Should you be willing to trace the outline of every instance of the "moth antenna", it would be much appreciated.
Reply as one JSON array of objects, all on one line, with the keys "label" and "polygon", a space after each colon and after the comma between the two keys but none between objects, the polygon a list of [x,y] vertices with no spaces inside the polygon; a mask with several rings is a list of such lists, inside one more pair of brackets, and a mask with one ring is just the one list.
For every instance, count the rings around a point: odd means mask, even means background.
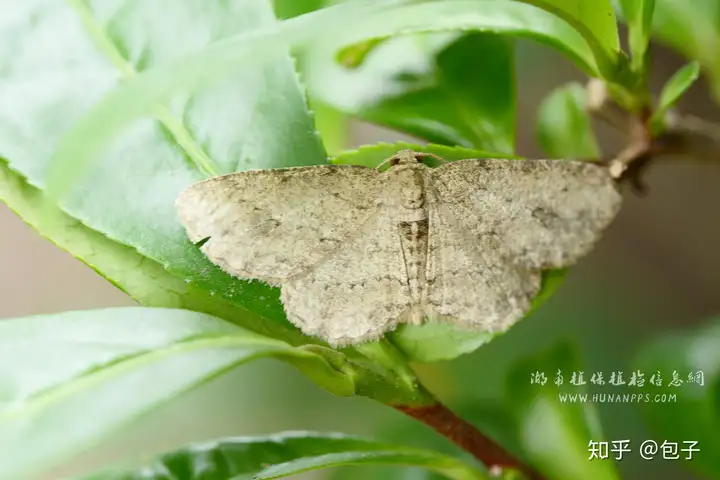
[{"label": "moth antenna", "polygon": [[397,153],[384,160],[378,165],[375,167],[378,171],[379,170],[387,165],[391,167],[399,163],[400,157],[399,153]]},{"label": "moth antenna", "polygon": [[430,157],[434,159],[442,164],[448,163],[452,163],[451,162],[435,154],[430,153],[426,152],[414,152],[415,157],[417,158]]},{"label": "moth antenna", "polygon": [[390,164],[391,167],[393,165],[398,162],[395,156],[386,159],[376,166],[375,169],[380,170],[387,165]]}]

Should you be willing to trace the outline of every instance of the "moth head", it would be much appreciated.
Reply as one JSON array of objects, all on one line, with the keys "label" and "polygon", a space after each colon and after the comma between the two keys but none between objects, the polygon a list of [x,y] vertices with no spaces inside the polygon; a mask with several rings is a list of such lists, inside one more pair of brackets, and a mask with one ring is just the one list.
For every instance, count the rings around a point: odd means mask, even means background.
[{"label": "moth head", "polygon": [[392,157],[388,160],[391,167],[398,165],[409,165],[416,164],[421,162],[420,158],[424,155],[423,154],[409,150],[400,150]]}]

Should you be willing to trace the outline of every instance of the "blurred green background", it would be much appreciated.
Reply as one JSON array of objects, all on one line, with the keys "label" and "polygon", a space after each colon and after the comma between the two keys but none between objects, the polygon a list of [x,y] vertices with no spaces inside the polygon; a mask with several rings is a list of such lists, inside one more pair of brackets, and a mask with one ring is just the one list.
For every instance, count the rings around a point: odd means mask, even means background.
[{"label": "blurred green background", "polygon": [[[539,311],[476,352],[451,362],[417,366],[425,382],[451,406],[464,411],[501,395],[507,367],[520,358],[566,339],[579,346],[586,371],[632,371],[631,362],[641,346],[668,332],[689,329],[702,324],[720,311],[720,225],[716,208],[720,203],[720,165],[697,165],[684,158],[672,158],[653,166],[645,177],[651,193],[643,199],[625,191],[626,206],[595,250],[572,269],[563,286]],[[343,399],[326,394],[291,368],[277,362],[265,361],[249,364],[187,395],[181,402],[154,414],[98,451],[90,452],[57,472],[57,478],[73,471],[78,462],[98,465],[127,454],[161,450],[184,440],[270,433],[282,430],[301,429],[365,434],[430,446],[424,428],[385,406],[361,398]],[[0,318],[62,311],[132,304],[125,295],[81,263],[41,238],[4,206],[0,207]],[[518,41],[516,60],[518,76],[518,153],[525,156],[543,156],[535,137],[535,123],[540,100],[554,88],[572,80],[584,81],[584,76],[557,53],[533,43]],[[663,441],[644,429],[638,404],[599,404],[606,440],[630,439],[636,448],[645,438]],[[677,461],[645,461],[634,453],[619,463],[624,479],[696,479]],[[367,124],[351,121],[344,125],[347,129],[347,147],[408,138]],[[719,110],[710,102],[704,82],[700,81],[680,103],[681,110],[720,122]],[[656,92],[665,80],[684,63],[680,57],[658,46],[655,51],[653,84]],[[602,150],[608,153],[621,149],[623,138],[598,124]],[[307,475],[311,477],[376,478],[372,471],[368,469]],[[397,470],[397,479],[418,478],[417,472]],[[440,438],[438,448],[452,448]]]}]

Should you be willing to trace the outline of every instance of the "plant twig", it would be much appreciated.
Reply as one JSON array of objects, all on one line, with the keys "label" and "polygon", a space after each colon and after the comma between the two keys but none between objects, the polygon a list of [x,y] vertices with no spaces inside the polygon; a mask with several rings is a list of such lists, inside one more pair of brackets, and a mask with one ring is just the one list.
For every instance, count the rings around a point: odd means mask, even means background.
[{"label": "plant twig", "polygon": [[420,407],[396,406],[394,408],[434,429],[439,434],[447,438],[464,450],[471,454],[485,465],[492,474],[497,476],[502,470],[510,468],[520,471],[530,480],[543,480],[542,476],[530,466],[526,465],[514,457],[495,441],[485,435],[472,425],[455,414],[439,401],[435,405]]},{"label": "plant twig", "polygon": [[645,189],[641,181],[641,174],[649,164],[659,157],[667,155],[687,155],[697,160],[720,163],[720,126],[691,115],[681,115],[673,110],[665,116],[665,129],[656,135],[651,131],[650,120],[651,112],[646,110],[635,114],[624,109],[612,99],[604,83],[594,78],[587,84],[587,109],[589,113],[620,131],[629,135],[629,145],[607,162],[611,173],[615,178],[629,180],[637,192],[643,192]]}]

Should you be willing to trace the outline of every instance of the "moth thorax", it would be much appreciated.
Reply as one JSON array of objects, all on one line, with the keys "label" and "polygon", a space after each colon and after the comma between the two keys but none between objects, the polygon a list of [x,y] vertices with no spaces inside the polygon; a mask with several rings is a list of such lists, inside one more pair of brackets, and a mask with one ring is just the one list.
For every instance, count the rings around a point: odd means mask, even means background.
[{"label": "moth thorax", "polygon": [[407,209],[414,210],[423,207],[425,200],[425,185],[423,172],[418,169],[407,166],[405,167],[399,167],[396,173],[399,187],[398,193],[401,206]]}]

